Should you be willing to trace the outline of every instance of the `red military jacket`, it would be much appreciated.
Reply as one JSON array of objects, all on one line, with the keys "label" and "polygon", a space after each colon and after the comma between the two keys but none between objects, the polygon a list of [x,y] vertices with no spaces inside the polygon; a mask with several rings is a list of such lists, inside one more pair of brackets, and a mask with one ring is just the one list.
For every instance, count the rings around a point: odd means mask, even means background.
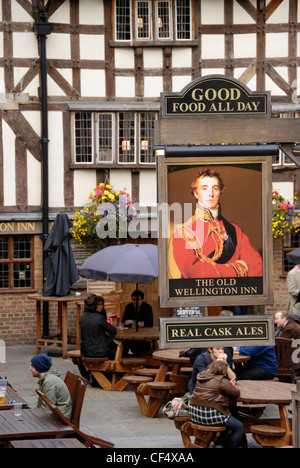
[{"label": "red military jacket", "polygon": [[[176,226],[169,242],[169,272],[170,278],[201,278],[263,276],[262,258],[257,251],[251,244],[248,237],[237,224],[230,223],[221,217],[214,219],[210,211],[203,208],[197,205],[196,214],[184,224]],[[229,241],[230,247],[226,248]]]}]

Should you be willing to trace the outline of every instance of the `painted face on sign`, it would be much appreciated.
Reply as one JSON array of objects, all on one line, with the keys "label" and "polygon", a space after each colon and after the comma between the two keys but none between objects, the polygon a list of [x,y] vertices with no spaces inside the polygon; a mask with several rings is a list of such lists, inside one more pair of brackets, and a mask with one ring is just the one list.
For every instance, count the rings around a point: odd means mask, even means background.
[{"label": "painted face on sign", "polygon": [[207,209],[212,210],[218,209],[217,208],[220,200],[221,192],[219,180],[215,177],[210,177],[204,176],[199,179],[198,187],[194,191],[194,195],[202,206]]}]

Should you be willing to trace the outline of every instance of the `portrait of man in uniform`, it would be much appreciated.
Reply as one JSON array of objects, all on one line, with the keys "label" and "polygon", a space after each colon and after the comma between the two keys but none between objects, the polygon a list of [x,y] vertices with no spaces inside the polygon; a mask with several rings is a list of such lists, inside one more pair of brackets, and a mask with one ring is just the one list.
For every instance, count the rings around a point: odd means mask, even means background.
[{"label": "portrait of man in uniform", "polygon": [[[205,168],[199,170],[190,186],[190,191],[196,200],[196,207],[191,218],[180,224],[175,225],[169,240],[169,279],[212,278],[232,278],[261,277],[263,273],[263,264],[261,255],[251,242],[248,236],[238,224],[223,216],[221,206],[222,195],[225,189],[221,174],[214,168]],[[236,205],[242,200],[235,200]],[[248,215],[245,208],[244,217]]]}]

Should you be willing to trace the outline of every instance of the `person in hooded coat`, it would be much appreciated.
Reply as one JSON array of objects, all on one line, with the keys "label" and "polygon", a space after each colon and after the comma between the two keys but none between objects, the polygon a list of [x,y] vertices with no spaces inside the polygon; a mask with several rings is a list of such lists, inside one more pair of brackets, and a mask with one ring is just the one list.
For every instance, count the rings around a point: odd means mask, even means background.
[{"label": "person in hooded coat", "polygon": [[117,346],[112,337],[117,333],[117,329],[107,321],[106,314],[104,307],[104,299],[101,297],[91,293],[85,301],[84,313],[80,318],[81,342],[81,354],[86,357],[104,357],[108,356],[110,360],[114,359]]},{"label": "person in hooded coat", "polygon": [[222,360],[216,360],[209,365],[206,371],[202,372],[197,375],[197,382],[192,395],[189,406],[189,417],[191,421],[197,424],[212,426],[225,426],[232,431],[226,436],[226,447],[231,448],[238,448],[241,444],[243,433],[243,424],[231,414],[230,408],[236,401],[241,392],[232,384],[227,375],[228,371],[228,364]]}]

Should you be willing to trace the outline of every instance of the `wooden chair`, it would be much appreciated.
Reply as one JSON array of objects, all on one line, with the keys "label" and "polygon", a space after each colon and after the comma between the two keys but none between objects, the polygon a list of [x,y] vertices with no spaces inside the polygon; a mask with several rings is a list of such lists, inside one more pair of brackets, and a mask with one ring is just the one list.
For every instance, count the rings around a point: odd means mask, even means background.
[{"label": "wooden chair", "polygon": [[116,326],[116,327],[119,326],[122,316],[123,303],[122,298],[123,291],[119,291],[112,291],[105,293],[104,293],[100,296],[103,297],[105,303],[104,304],[108,319],[112,319],[112,324]]},{"label": "wooden chair", "polygon": [[87,280],[87,293],[90,294],[94,294],[102,296],[102,294],[118,289],[117,286],[120,283],[116,283],[111,281],[99,281]]},{"label": "wooden chair", "polygon": [[84,433],[63,415],[59,409],[53,404],[47,396],[37,389],[36,392],[49,409],[50,409],[55,417],[61,420],[66,424],[73,428],[75,434],[77,439],[81,441],[86,447],[90,448],[94,448],[98,447],[103,448],[113,448],[114,444],[104,439],[101,439]]},{"label": "wooden chair", "polygon": [[88,381],[80,376],[72,373],[73,372],[68,371],[65,377],[64,383],[65,383],[70,393],[71,398],[72,402],[72,416],[71,421],[76,427],[80,428],[80,418],[84,399],[86,388]]},{"label": "wooden chair", "polygon": [[275,340],[275,350],[278,364],[277,375],[282,381],[284,377],[291,377],[292,383],[296,383],[296,377],[300,371],[300,365],[298,362],[297,364],[293,363],[292,358],[293,349],[292,346],[293,340],[288,338],[276,337]]}]

